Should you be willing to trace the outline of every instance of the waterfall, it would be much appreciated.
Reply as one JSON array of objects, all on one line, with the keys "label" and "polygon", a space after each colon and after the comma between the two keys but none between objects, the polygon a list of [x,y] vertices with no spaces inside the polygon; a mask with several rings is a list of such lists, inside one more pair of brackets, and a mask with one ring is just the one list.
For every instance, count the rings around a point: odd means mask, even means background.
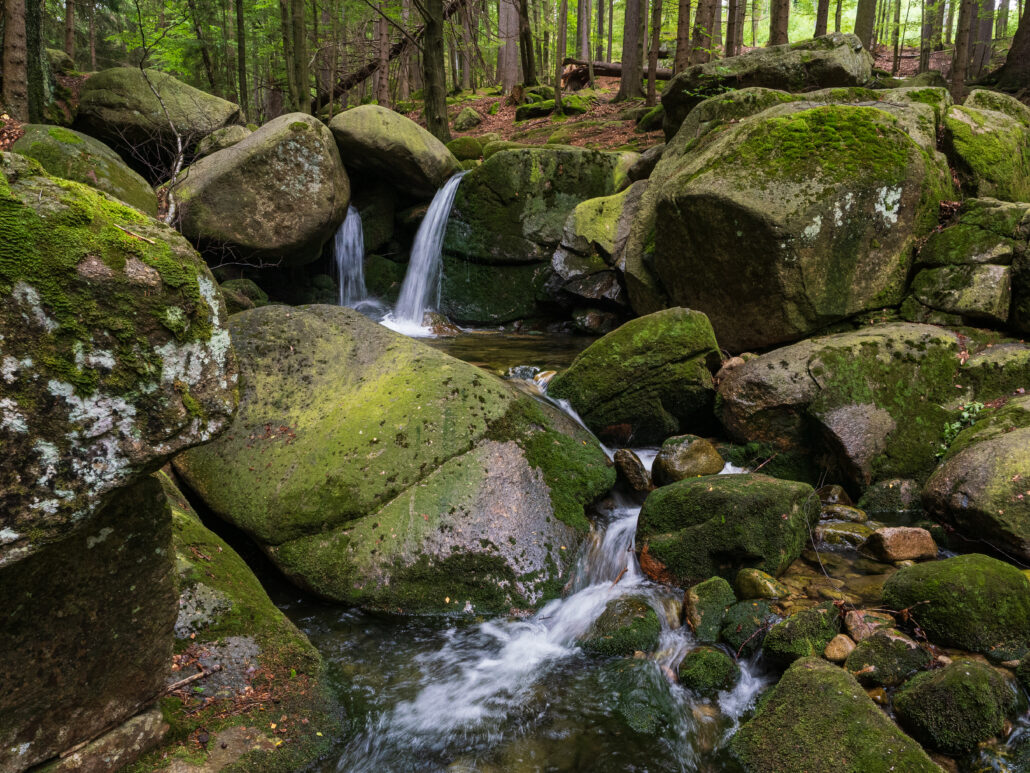
[{"label": "waterfall", "polygon": [[360,214],[355,207],[351,205],[343,222],[336,233],[334,243],[334,256],[338,285],[338,305],[352,307],[367,299],[363,268],[364,252],[364,241],[362,223]]},{"label": "waterfall", "polygon": [[393,315],[393,320],[398,326],[406,328],[421,328],[425,312],[435,310],[439,303],[441,271],[441,255],[445,229],[456,192],[461,179],[467,172],[460,172],[451,177],[435,195],[419,228],[412,248],[410,262]]}]

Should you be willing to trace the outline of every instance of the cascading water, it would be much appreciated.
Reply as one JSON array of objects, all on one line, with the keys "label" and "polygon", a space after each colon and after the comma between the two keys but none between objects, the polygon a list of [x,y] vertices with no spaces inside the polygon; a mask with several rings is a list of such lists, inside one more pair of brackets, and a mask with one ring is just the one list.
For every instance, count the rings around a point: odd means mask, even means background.
[{"label": "cascading water", "polygon": [[417,232],[412,248],[410,261],[393,314],[384,321],[387,325],[406,333],[413,334],[426,333],[422,327],[424,314],[435,309],[439,305],[442,247],[446,226],[459,183],[466,172],[460,172],[451,177],[435,195]]},{"label": "cascading water", "polygon": [[364,240],[361,216],[357,209],[351,205],[343,222],[336,233],[334,243],[334,255],[338,286],[338,305],[352,307],[356,306],[367,299],[363,268],[364,254]]}]

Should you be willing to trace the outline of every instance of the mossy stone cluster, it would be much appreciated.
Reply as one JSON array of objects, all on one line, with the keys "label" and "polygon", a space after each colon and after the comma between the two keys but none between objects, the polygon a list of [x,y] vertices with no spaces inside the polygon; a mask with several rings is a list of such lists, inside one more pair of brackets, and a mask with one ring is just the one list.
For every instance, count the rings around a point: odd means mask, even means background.
[{"label": "mossy stone cluster", "polygon": [[724,578],[716,576],[695,585],[688,589],[684,598],[684,609],[686,621],[698,642],[706,644],[714,644],[719,638],[727,609],[738,601],[731,586]]},{"label": "mossy stone cluster", "polygon": [[914,773],[938,773],[939,769],[918,744],[902,732],[868,696],[852,676],[845,671],[819,658],[810,657],[797,660],[786,672],[778,684],[764,696],[753,719],[745,723],[731,741],[731,747],[748,773],[781,773],[785,771],[809,771],[813,773],[885,773],[902,770]]},{"label": "mossy stone cluster", "polygon": [[609,602],[581,643],[582,647],[589,652],[611,656],[628,656],[637,651],[651,652],[657,647],[661,629],[661,624],[657,614],[651,606],[643,599],[631,596],[624,596]]},{"label": "mossy stone cluster", "polygon": [[[986,196],[1015,201],[1030,201],[1030,125],[1006,112],[967,104],[949,108],[945,117],[945,138],[947,151],[956,165],[964,187],[969,194],[982,197]],[[984,105],[984,100],[976,100],[975,104]]]},{"label": "mossy stone cluster", "polygon": [[712,697],[718,692],[732,688],[740,677],[740,668],[732,657],[717,647],[705,646],[693,649],[685,656],[678,669],[679,683],[705,697]]},{"label": "mossy stone cluster", "polygon": [[653,579],[684,587],[715,575],[732,580],[743,567],[758,568],[777,577],[800,555],[819,516],[818,499],[808,484],[780,480],[759,474],[709,476],[689,479],[656,489],[648,495],[640,514],[637,532],[637,544],[642,568]]},{"label": "mossy stone cluster", "polygon": [[765,638],[763,645],[763,651],[768,657],[781,666],[786,666],[800,658],[821,656],[827,645],[840,631],[840,617],[837,609],[832,602],[826,602],[817,606],[797,612],[771,628]]}]

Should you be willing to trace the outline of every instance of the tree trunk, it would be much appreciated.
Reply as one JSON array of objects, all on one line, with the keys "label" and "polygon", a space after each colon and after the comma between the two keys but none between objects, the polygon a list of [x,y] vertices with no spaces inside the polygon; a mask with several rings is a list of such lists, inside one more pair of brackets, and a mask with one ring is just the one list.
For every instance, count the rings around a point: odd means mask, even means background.
[{"label": "tree trunk", "polygon": [[975,9],[975,0],[961,0],[959,5],[958,22],[958,28],[956,32],[951,73],[951,92],[955,102],[961,103],[965,95],[965,84],[967,75],[969,58],[969,50],[973,17]]},{"label": "tree trunk", "polygon": [[596,41],[596,54],[594,58],[599,61],[603,59],[604,29],[604,22],[605,0],[597,0],[597,18]]},{"label": "tree trunk", "polygon": [[64,50],[74,63],[75,55],[75,0],[66,0],[65,5],[65,31]]},{"label": "tree trunk", "polygon": [[501,44],[498,50],[498,77],[503,93],[510,93],[518,81],[518,50],[517,46],[518,32],[518,11],[515,4],[519,0],[499,0],[498,26]]},{"label": "tree trunk", "polygon": [[578,0],[577,6],[582,8],[582,18],[580,23],[580,17],[578,12],[577,17],[577,34],[579,42],[579,54],[581,58],[589,60],[591,58],[590,47],[590,34],[592,10],[590,0]]},{"label": "tree trunk", "polygon": [[249,87],[246,62],[246,32],[244,14],[243,0],[235,0],[237,58],[240,105],[247,120],[252,120],[249,111]]},{"label": "tree trunk", "polygon": [[24,122],[29,121],[26,26],[26,9],[25,0],[4,0],[4,16],[5,22],[3,42],[3,96],[4,106],[15,119]]},{"label": "tree trunk", "polygon": [[768,43],[769,46],[784,44],[789,42],[788,32],[789,20],[790,0],[771,0],[770,15],[770,35]]},{"label": "tree trunk", "polygon": [[855,33],[867,50],[872,52],[873,35],[873,31],[875,23],[876,0],[858,0],[855,25]]},{"label": "tree trunk", "polygon": [[36,123],[46,122],[46,109],[52,102],[54,98],[55,85],[46,51],[44,31],[44,0],[26,0],[24,28],[25,32],[27,92],[29,120]]},{"label": "tree trunk", "polygon": [[444,38],[444,17],[443,0],[424,0],[423,5],[425,9],[425,26],[422,45],[423,53],[424,112],[428,130],[443,143],[451,139],[446,108],[446,84]]},{"label": "tree trunk", "polygon": [[88,31],[89,39],[90,61],[91,71],[97,71],[96,48],[95,13],[94,2],[91,0],[88,4],[89,12],[89,17],[88,21],[89,29]]},{"label": "tree trunk", "polygon": [[389,51],[390,47],[388,22],[381,16],[376,19],[377,41],[377,51],[379,62],[376,81],[375,98],[379,106],[390,107],[389,84]]},{"label": "tree trunk", "polygon": [[819,37],[827,34],[829,6],[829,0],[818,0],[817,7],[816,20],[814,36]]},{"label": "tree trunk", "polygon": [[937,6],[934,0],[923,0],[922,10],[923,14],[920,41],[920,53],[918,70],[919,74],[925,72],[929,69],[930,55],[933,49],[934,28],[937,15]]},{"label": "tree trunk", "polygon": [[556,51],[555,60],[555,80],[554,84],[555,98],[555,114],[559,116],[562,112],[562,79],[567,41],[567,34],[568,0],[561,0],[558,10],[558,25],[555,38]]},{"label": "tree trunk", "polygon": [[752,0],[751,38],[751,44],[752,48],[757,47],[757,33],[760,10],[759,0]]},{"label": "tree trunk", "polygon": [[216,77],[209,46],[203,33],[197,9],[195,0],[188,0],[188,5],[196,39],[200,48],[202,60],[209,85],[212,92],[220,96],[216,83]]},{"label": "tree trunk", "polygon": [[1030,87],[1030,14],[1024,5],[1021,10],[1017,28],[1005,62],[995,74],[996,84],[1000,87],[1013,91]]},{"label": "tree trunk", "polygon": [[[607,43],[606,62],[612,62],[613,56],[613,41],[614,19],[614,0],[608,0],[608,15],[609,21]],[[603,0],[598,0],[599,2],[603,2]]]},{"label": "tree trunk", "polygon": [[738,23],[742,20],[738,18],[738,12],[741,4],[745,0],[728,0],[726,32],[724,47],[724,55],[728,57],[737,56]]},{"label": "tree trunk", "polygon": [[651,25],[651,41],[648,59],[647,94],[647,105],[653,107],[656,103],[656,81],[655,74],[657,70],[658,58],[658,51],[660,44],[662,5],[662,0],[651,0],[652,4]]},{"label": "tree trunk", "polygon": [[711,32],[713,24],[715,9],[715,3],[719,0],[698,0],[696,9],[689,55],[689,64],[693,65],[707,62],[711,60],[712,40]]},{"label": "tree trunk", "polygon": [[948,4],[947,23],[945,29],[945,44],[949,46],[953,43],[953,37],[955,18],[955,9],[956,3],[960,4],[962,0],[948,0]]},{"label": "tree trunk", "polygon": [[622,54],[622,66],[623,72],[620,82],[620,87],[614,101],[643,97],[642,81],[643,75],[643,42],[642,27],[644,20],[641,4],[647,0],[625,0],[625,7]]},{"label": "tree trunk", "polygon": [[[410,52],[406,49],[401,55],[398,63],[397,76],[397,89],[398,101],[408,101],[411,89],[409,76],[410,60]],[[407,24],[410,14],[410,8],[411,0],[403,0],[401,10],[402,26],[407,29]],[[335,82],[335,75],[332,80]]]},{"label": "tree trunk", "polygon": [[834,32],[837,33],[841,32],[842,16],[842,0],[836,0],[836,4],[834,22]]},{"label": "tree trunk", "polygon": [[722,0],[716,0],[714,7],[714,14],[712,26],[712,36],[713,58],[718,58],[718,54],[714,50],[721,48],[723,44],[722,19]]},{"label": "tree trunk", "polygon": [[977,17],[973,22],[973,26],[970,56],[970,67],[967,77],[972,80],[978,79],[989,67],[993,48],[994,22],[994,0],[979,0]]},{"label": "tree trunk", "polygon": [[288,0],[279,0],[281,29],[283,41],[283,53],[287,84],[288,107],[291,111],[296,109],[297,99],[297,90],[295,80],[293,33],[290,17],[290,10],[288,6]]},{"label": "tree trunk", "polygon": [[690,22],[691,0],[678,0],[678,11],[677,28],[676,49],[674,61],[674,71],[678,73],[682,71],[689,65],[691,48],[690,43]]},{"label": "tree trunk", "polygon": [[538,84],[533,48],[534,44],[529,15],[529,0],[519,0],[519,46],[523,75],[523,84],[527,86],[534,86]]},{"label": "tree trunk", "polygon": [[999,40],[1007,37],[1009,4],[1008,0],[1000,0],[996,17],[995,39]]},{"label": "tree trunk", "polygon": [[310,113],[311,107],[306,28],[304,0],[292,0],[292,24],[293,34],[295,81],[297,98],[296,111]]},{"label": "tree trunk", "polygon": [[894,20],[892,34],[893,57],[892,62],[892,75],[896,76],[899,70],[900,62],[901,11],[901,0],[894,0]]}]

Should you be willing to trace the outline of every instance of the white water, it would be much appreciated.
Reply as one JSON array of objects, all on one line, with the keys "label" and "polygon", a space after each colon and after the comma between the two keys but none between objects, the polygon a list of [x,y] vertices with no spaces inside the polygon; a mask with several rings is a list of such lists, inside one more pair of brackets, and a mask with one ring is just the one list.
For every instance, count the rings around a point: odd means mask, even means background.
[{"label": "white water", "polygon": [[459,183],[466,172],[460,172],[451,177],[435,195],[418,230],[412,248],[410,261],[393,314],[386,317],[382,323],[388,327],[409,336],[423,336],[432,334],[423,325],[424,313],[438,309],[440,299],[442,246],[447,223]]},{"label": "white water", "polygon": [[364,241],[361,217],[356,208],[351,205],[343,222],[336,233],[334,241],[334,258],[338,288],[338,305],[353,307],[366,300],[368,295],[365,285],[363,268],[364,254]]}]

